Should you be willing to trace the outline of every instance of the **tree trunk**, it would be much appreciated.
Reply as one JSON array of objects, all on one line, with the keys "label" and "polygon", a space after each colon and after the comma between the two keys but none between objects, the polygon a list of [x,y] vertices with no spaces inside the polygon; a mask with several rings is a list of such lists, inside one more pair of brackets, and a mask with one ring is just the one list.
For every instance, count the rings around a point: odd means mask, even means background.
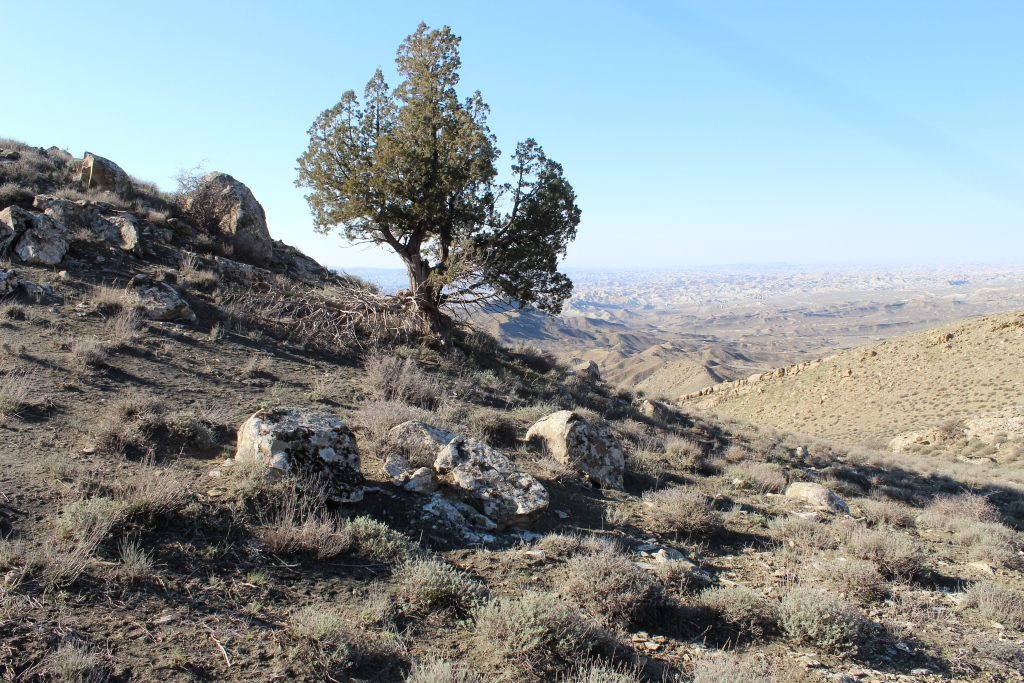
[{"label": "tree trunk", "polygon": [[431,269],[424,259],[419,258],[405,260],[413,299],[417,309],[418,326],[421,333],[439,338],[442,344],[446,345],[450,342],[452,328],[451,319],[440,310],[441,288],[435,285],[429,281]]}]

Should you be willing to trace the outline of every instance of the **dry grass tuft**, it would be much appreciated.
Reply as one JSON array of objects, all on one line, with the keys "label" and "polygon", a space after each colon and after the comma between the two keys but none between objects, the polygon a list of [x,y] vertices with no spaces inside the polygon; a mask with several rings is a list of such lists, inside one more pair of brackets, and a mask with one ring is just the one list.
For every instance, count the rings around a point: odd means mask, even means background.
[{"label": "dry grass tuft", "polygon": [[439,382],[422,371],[413,359],[402,359],[392,355],[372,354],[365,363],[366,376],[378,400],[402,402],[423,408],[432,409],[436,407],[444,396],[444,391]]},{"label": "dry grass tuft", "polygon": [[125,518],[150,521],[157,518],[167,518],[179,512],[189,502],[187,481],[183,473],[174,468],[160,469],[147,463],[121,486],[117,494],[117,500],[121,505],[121,513]]},{"label": "dry grass tuft", "polygon": [[323,374],[314,378],[310,393],[310,398],[312,401],[319,402],[331,400],[337,395],[340,385],[340,379],[338,375],[325,370]]},{"label": "dry grass tuft", "polygon": [[622,666],[617,668],[599,661],[595,661],[579,667],[566,679],[564,683],[641,683],[642,679],[639,672],[635,668]]},{"label": "dry grass tuft", "polygon": [[644,494],[644,500],[649,507],[647,515],[655,525],[672,532],[689,534],[707,532],[719,524],[720,520],[718,513],[713,510],[711,498],[694,486],[681,486],[661,490],[657,492]]},{"label": "dry grass tuft", "polygon": [[108,354],[102,342],[95,338],[90,338],[86,339],[76,339],[71,341],[70,348],[74,366],[77,370],[82,371],[90,367],[96,367],[102,365],[106,359]]},{"label": "dry grass tuft", "polygon": [[355,542],[355,536],[346,523],[329,514],[318,514],[300,499],[297,488],[293,485],[282,490],[276,507],[270,514],[262,514],[261,524],[254,528],[254,532],[264,549],[273,554],[286,556],[303,555],[320,560],[336,557],[351,550]]}]

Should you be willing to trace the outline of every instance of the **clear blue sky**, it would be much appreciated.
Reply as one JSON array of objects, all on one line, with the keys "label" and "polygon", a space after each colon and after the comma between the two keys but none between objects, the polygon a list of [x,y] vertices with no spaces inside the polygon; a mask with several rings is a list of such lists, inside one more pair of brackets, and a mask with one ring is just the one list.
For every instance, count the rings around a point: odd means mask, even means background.
[{"label": "clear blue sky", "polygon": [[397,47],[422,19],[432,26],[449,24],[462,38],[464,92],[479,88],[492,108],[491,125],[506,156],[520,139],[533,136],[561,163],[578,194],[584,218],[566,265],[578,267],[648,267],[775,262],[820,263],[1024,262],[1024,2],[945,1],[773,2],[391,2],[61,2],[0,0],[0,81],[4,86],[0,135],[110,157],[131,173],[171,189],[175,170],[208,160],[206,169],[228,172],[249,185],[266,209],[273,236],[300,247],[328,266],[397,266],[388,253],[340,247],[340,237],[315,237],[294,169],[312,119],[350,87],[358,92],[379,65],[394,86],[393,56]]}]

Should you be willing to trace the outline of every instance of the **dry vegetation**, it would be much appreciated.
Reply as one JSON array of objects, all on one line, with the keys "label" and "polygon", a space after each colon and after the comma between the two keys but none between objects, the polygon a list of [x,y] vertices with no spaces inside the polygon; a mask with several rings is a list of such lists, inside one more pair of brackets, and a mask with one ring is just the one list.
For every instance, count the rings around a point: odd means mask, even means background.
[{"label": "dry vegetation", "polygon": [[[452,350],[408,337],[396,302],[357,283],[304,287],[281,274],[247,290],[217,275],[190,238],[177,239],[149,263],[90,243],[77,243],[66,276],[19,264],[19,275],[52,285],[56,296],[43,302],[19,294],[0,314],[0,453],[0,673],[5,680],[309,680],[447,683],[562,681],[569,683],[863,681],[1013,680],[1024,661],[1022,472],[1013,458],[981,465],[925,453],[893,454],[866,442],[853,447],[714,414],[659,405],[652,418],[630,393],[566,374],[548,355],[528,347],[505,349],[483,334],[457,331]],[[487,441],[545,484],[551,507],[533,529],[465,533],[423,509],[429,498],[394,486],[382,470],[390,428],[411,418]],[[355,428],[369,487],[363,502],[346,506],[331,504],[317,482],[281,477],[233,461],[236,426],[261,406],[315,404],[339,415]],[[565,407],[608,429],[622,442],[628,461],[624,491],[594,488],[522,440],[533,421]],[[90,265],[100,255],[116,270],[177,277],[199,319],[181,327],[143,318],[125,285]],[[849,503],[849,514],[811,508],[783,496],[789,483],[823,483]]]}]

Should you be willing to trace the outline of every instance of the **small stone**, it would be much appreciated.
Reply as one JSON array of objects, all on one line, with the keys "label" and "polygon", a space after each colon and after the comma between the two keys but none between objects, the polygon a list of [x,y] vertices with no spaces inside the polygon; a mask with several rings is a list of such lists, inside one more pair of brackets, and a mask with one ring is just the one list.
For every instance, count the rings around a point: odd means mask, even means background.
[{"label": "small stone", "polygon": [[911,675],[918,676],[923,676],[932,675],[932,670],[925,668],[917,668],[911,670]]},{"label": "small stone", "polygon": [[663,563],[674,560],[680,560],[684,559],[683,553],[673,548],[662,548],[652,555],[653,558],[656,563]]},{"label": "small stone", "polygon": [[631,635],[631,642],[645,642],[650,639],[650,635],[644,631],[640,631]]},{"label": "small stone", "polygon": [[219,470],[212,470],[208,472],[208,475],[213,478],[218,478],[222,476],[222,472]]},{"label": "small stone", "polygon": [[661,645],[652,641],[647,641],[642,644],[646,650],[651,652],[658,651],[661,647]]},{"label": "small stone", "polygon": [[569,518],[569,514],[565,512],[560,510],[556,510],[555,512],[557,516],[561,519],[567,519]]},{"label": "small stone", "polygon": [[95,446],[87,446],[82,448],[80,452],[83,454],[90,455],[95,454],[97,450]]},{"label": "small stone", "polygon": [[217,497],[222,496],[228,492],[225,488],[216,487],[211,489],[206,492],[208,496],[213,497]]},{"label": "small stone", "polygon": [[994,567],[986,563],[982,562],[971,562],[969,566],[990,575],[994,575],[995,571]]},{"label": "small stone", "polygon": [[750,484],[747,480],[739,478],[734,478],[731,483],[734,488],[741,490],[745,490],[751,488]]}]

